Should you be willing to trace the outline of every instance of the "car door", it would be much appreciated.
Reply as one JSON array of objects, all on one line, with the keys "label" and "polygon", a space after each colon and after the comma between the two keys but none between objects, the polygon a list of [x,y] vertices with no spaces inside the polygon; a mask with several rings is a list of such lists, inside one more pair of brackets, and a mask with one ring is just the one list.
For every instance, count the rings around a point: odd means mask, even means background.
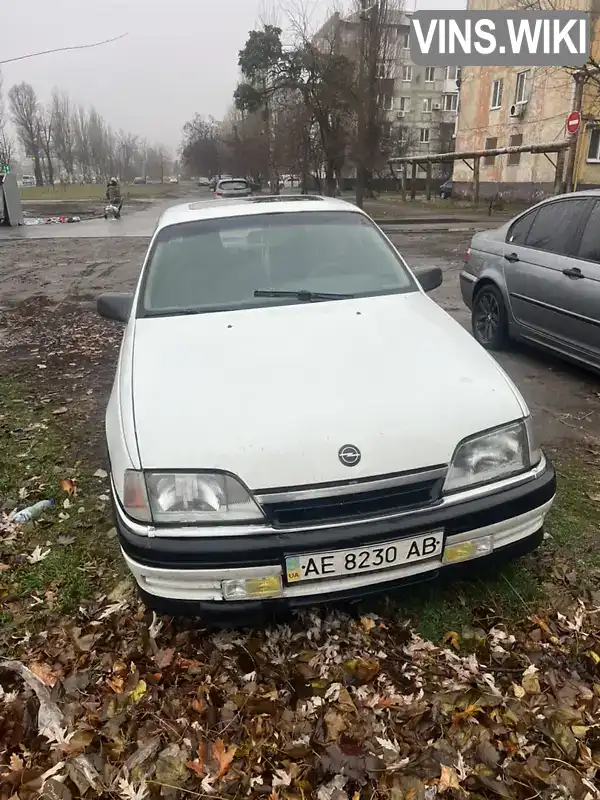
[{"label": "car door", "polygon": [[561,288],[563,314],[561,336],[567,346],[573,350],[573,354],[595,363],[600,363],[600,199],[592,202],[578,245],[577,253],[563,269]]},{"label": "car door", "polygon": [[561,339],[564,333],[565,278],[562,270],[568,267],[568,259],[575,254],[581,229],[589,211],[589,198],[565,198],[546,202],[517,220],[509,229],[503,249],[504,273],[513,317],[525,328],[521,332],[526,338]]}]

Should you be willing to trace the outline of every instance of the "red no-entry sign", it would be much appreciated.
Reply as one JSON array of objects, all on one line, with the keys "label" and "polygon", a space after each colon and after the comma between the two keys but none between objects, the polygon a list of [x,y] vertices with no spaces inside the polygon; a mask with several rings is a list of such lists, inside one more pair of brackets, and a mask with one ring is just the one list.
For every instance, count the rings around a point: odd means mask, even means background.
[{"label": "red no-entry sign", "polygon": [[566,124],[567,132],[572,135],[576,133],[579,129],[581,121],[581,116],[579,112],[573,111],[568,116]]}]

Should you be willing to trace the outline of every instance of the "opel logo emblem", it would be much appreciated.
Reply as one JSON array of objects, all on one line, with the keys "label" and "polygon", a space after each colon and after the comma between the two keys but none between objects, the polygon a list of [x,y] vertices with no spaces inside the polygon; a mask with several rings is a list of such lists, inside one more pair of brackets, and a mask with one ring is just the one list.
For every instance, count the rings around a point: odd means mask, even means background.
[{"label": "opel logo emblem", "polygon": [[348,467],[356,466],[361,461],[361,452],[355,445],[348,444],[341,447],[338,452],[338,457],[342,464]]}]

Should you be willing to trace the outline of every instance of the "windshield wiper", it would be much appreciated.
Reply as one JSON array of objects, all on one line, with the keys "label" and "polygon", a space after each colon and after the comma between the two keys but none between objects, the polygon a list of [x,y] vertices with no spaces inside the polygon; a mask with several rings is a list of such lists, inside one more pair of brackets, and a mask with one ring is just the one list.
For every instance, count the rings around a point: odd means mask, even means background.
[{"label": "windshield wiper", "polygon": [[293,291],[287,290],[265,289],[258,289],[254,291],[254,297],[295,298],[301,301],[310,302],[324,300],[346,299],[356,297],[352,294],[313,292],[302,289]]}]

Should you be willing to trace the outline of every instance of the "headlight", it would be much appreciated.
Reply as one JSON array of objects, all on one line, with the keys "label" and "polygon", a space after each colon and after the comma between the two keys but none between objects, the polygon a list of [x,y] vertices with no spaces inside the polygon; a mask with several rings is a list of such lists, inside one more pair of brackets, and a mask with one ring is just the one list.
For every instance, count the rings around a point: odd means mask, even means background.
[{"label": "headlight", "polygon": [[528,470],[541,460],[541,451],[534,445],[531,430],[530,419],[519,421],[483,434],[479,434],[461,442],[455,452],[445,481],[444,492],[448,493],[467,488],[500,480]]},{"label": "headlight", "polygon": [[216,473],[173,473],[161,472],[145,473],[128,470],[125,475],[125,511],[135,519],[160,523],[215,523],[264,520],[264,515],[249,493],[238,480],[229,475]]}]

